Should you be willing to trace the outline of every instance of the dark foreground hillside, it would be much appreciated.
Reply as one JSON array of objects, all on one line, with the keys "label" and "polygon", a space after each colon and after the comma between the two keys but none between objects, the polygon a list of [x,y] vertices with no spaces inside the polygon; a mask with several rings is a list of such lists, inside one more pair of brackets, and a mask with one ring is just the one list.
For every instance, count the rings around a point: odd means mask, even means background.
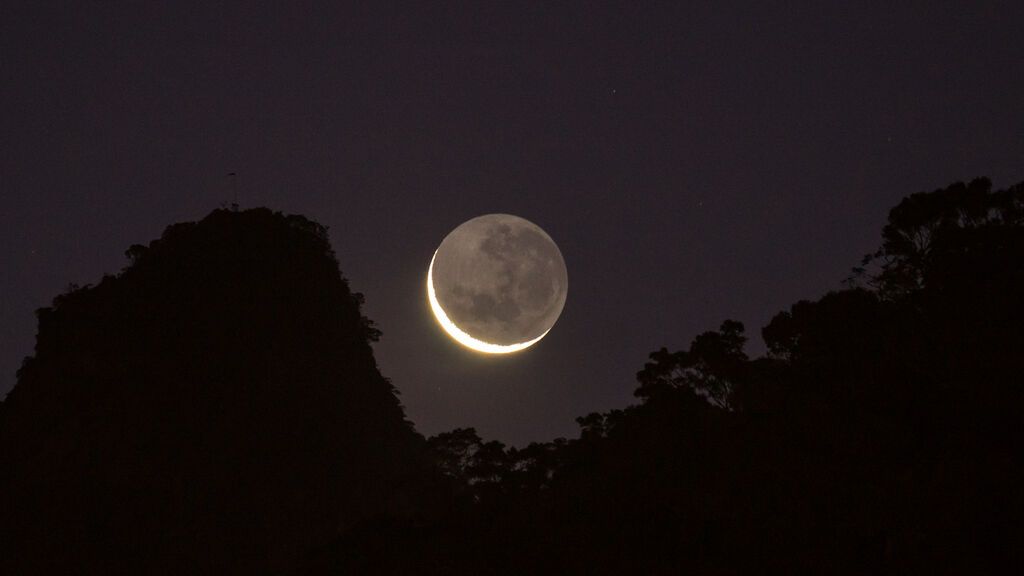
[{"label": "dark foreground hillside", "polygon": [[171,226],[159,241],[129,250],[131,265],[121,274],[59,297],[40,313],[36,354],[21,369],[17,386],[0,408],[0,573],[54,573],[518,575],[527,574],[1000,574],[1024,563],[1018,498],[1023,481],[1019,421],[1024,397],[1024,184],[998,191],[981,179],[907,197],[890,212],[878,251],[865,257],[846,289],[792,305],[761,330],[770,352],[753,360],[744,353],[745,326],[732,320],[696,337],[686,350],[656,350],[637,375],[636,406],[579,417],[580,437],[512,449],[462,428],[423,441],[405,420],[390,383],[377,371],[369,343],[376,335],[339,272],[323,230],[308,220],[261,211],[215,212],[199,223]]},{"label": "dark foreground hillside", "polygon": [[391,384],[379,373],[369,344],[376,332],[360,312],[361,296],[352,293],[340,273],[323,228],[305,219],[261,210],[214,212],[200,222],[174,225],[148,247],[134,246],[127,252],[131,263],[121,274],[59,296],[50,308],[40,310],[36,354],[27,359],[0,413],[0,463],[2,495],[0,572],[7,574],[148,573],[198,574],[279,572],[359,519],[385,511],[402,491],[422,441],[406,420]]},{"label": "dark foreground hillside", "polygon": [[908,197],[891,211],[879,251],[866,257],[846,290],[792,305],[761,331],[771,353],[755,360],[745,356],[743,324],[729,321],[697,337],[685,351],[657,350],[637,376],[639,405],[580,417],[581,437],[515,449],[482,440],[468,428],[429,439],[434,457],[468,505],[424,527],[397,520],[367,525],[326,548],[316,563],[314,573],[435,574],[911,574],[1005,574],[1024,564],[1019,497],[1023,481],[1020,418],[1024,394],[1024,184],[996,192],[982,179]]}]

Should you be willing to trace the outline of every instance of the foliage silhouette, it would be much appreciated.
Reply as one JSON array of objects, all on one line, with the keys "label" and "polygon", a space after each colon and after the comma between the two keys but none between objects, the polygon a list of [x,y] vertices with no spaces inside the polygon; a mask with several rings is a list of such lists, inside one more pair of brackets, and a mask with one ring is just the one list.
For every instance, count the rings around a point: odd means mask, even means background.
[{"label": "foliage silhouette", "polygon": [[[745,356],[743,325],[733,320],[696,337],[686,351],[657,350],[637,376],[637,406],[579,417],[580,438],[505,450],[504,458],[470,429],[439,435],[427,441],[466,505],[415,532],[400,524],[375,528],[374,542],[391,542],[387,555],[373,546],[355,545],[360,533],[335,545],[335,554],[316,567],[329,571],[351,567],[355,557],[379,574],[733,574],[775,571],[840,574],[995,573],[1022,560],[1012,496],[1022,478],[1020,442],[1014,428],[1022,403],[1020,380],[1024,364],[1024,184],[993,192],[986,178],[906,198],[890,214],[881,246],[857,271],[858,286],[799,303],[778,314],[761,332],[770,352],[754,360]],[[470,464],[478,454],[486,455],[487,474]]]},{"label": "foliage silhouette", "polygon": [[370,346],[378,332],[360,312],[361,295],[352,293],[339,271],[324,228],[304,218],[259,209],[240,212],[217,210],[199,222],[173,225],[147,247],[133,245],[127,252],[130,263],[120,274],[56,297],[52,307],[40,309],[36,350],[19,371],[17,385],[3,403],[0,442],[3,497],[3,563],[8,574],[105,572],[150,573],[281,572],[344,526],[385,509],[414,471],[423,443],[407,421],[390,382],[379,373]]},{"label": "foliage silhouette", "polygon": [[1024,184],[995,191],[986,178],[908,197],[890,211],[879,250],[866,257],[849,288],[780,311],[761,332],[769,353],[749,359],[743,324],[727,320],[680,351],[656,350],[637,374],[636,405],[579,417],[580,436],[516,448],[483,439],[470,427],[422,440],[405,420],[390,384],[376,369],[369,343],[378,335],[339,275],[323,229],[304,219],[262,211],[216,212],[198,224],[173,225],[159,242],[129,249],[130,266],[117,277],[58,297],[53,308],[41,310],[36,356],[26,362],[0,414],[0,459],[7,514],[4,562],[18,573],[71,566],[104,567],[116,563],[150,571],[291,571],[304,574],[758,574],[769,572],[848,574],[992,574],[1022,563],[1015,495],[1022,479],[1018,426],[1024,357]]}]

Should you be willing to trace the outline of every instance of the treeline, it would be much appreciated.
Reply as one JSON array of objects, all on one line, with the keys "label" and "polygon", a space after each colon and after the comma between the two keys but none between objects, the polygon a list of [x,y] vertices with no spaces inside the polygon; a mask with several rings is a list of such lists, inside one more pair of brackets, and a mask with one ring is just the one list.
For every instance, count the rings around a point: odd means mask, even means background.
[{"label": "treeline", "polygon": [[375,518],[323,551],[312,564],[322,569],[395,574],[751,574],[778,571],[830,574],[996,573],[1021,562],[1020,517],[1013,503],[1023,481],[1019,427],[1024,375],[1024,183],[996,192],[985,178],[907,197],[890,212],[881,247],[855,267],[846,289],[792,305],[762,329],[768,355],[751,360],[744,352],[744,326],[732,320],[696,337],[686,350],[657,350],[637,375],[635,406],[579,417],[580,437],[514,448],[480,438],[473,429],[459,429],[430,438],[426,447],[444,478],[443,501],[419,516]]},{"label": "treeline", "polygon": [[879,247],[854,269],[847,288],[781,311],[762,331],[769,353],[756,359],[746,356],[744,326],[732,320],[696,337],[685,350],[656,350],[638,373],[634,406],[579,417],[580,437],[511,448],[464,428],[424,439],[407,422],[393,386],[379,371],[370,346],[378,334],[340,272],[324,228],[304,218],[265,210],[215,211],[199,222],[171,225],[159,240],[128,250],[129,266],[94,286],[74,288],[40,311],[35,354],[24,362],[14,389],[0,406],[0,574],[380,574],[457,575],[588,574],[985,574],[1023,564],[1018,498],[1022,481],[1019,421],[1024,402],[1024,183],[999,191],[981,179],[907,197],[890,212]]}]

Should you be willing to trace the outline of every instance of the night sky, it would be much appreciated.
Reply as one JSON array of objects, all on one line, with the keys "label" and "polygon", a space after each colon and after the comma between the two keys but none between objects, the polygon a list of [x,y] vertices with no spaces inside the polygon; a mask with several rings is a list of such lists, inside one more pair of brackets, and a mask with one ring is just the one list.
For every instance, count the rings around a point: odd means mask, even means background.
[{"label": "night sky", "polygon": [[[237,196],[242,208],[260,206],[308,216],[328,227],[341,267],[384,335],[375,348],[381,369],[399,389],[409,417],[425,435],[465,425],[512,444],[576,435],[575,416],[626,405],[649,351],[684,348],[694,336],[731,317],[747,324],[750,353],[761,353],[760,326],[794,302],[837,288],[862,255],[877,246],[887,211],[904,195],[987,174],[999,188],[1024,180],[1024,2],[884,3],[856,8],[847,2],[782,10],[765,4],[651,7],[548,3],[499,8],[473,3],[424,8],[285,3],[274,9],[177,1],[164,3],[9,3],[0,12],[0,391],[8,391],[35,338],[35,311],[72,283],[88,284],[123,268],[127,246],[151,241],[171,223],[198,219]],[[569,295],[561,318],[546,339],[524,352],[503,357],[482,356],[459,347],[440,330],[429,310],[424,284],[430,257],[449,230],[477,215],[496,212],[516,214],[539,224],[558,242],[569,270]]]}]

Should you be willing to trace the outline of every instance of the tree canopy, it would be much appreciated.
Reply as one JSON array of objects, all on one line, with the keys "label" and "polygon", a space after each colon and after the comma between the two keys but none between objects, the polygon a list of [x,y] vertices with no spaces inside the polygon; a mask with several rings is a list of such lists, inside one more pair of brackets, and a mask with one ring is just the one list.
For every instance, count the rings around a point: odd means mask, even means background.
[{"label": "tree canopy", "polygon": [[[986,178],[906,197],[890,213],[879,249],[866,257],[849,288],[797,303],[776,315],[761,332],[769,353],[751,360],[744,351],[744,325],[727,319],[718,329],[697,335],[685,350],[657,349],[636,376],[638,405],[579,417],[580,437],[516,449],[481,440],[473,430],[458,430],[429,439],[437,462],[458,485],[471,513],[437,519],[436,531],[387,533],[408,556],[370,556],[377,573],[478,574],[634,574],[807,572],[837,574],[892,573],[992,573],[1015,559],[1013,496],[1022,478],[1020,443],[1014,429],[1023,403],[1020,382],[1024,359],[1024,184],[997,191]],[[346,556],[335,556],[332,568],[349,566]]]},{"label": "tree canopy", "polygon": [[1,561],[10,573],[105,572],[113,564],[137,572],[499,574],[993,573],[1020,562],[1015,498],[1022,475],[1018,428],[1024,363],[1024,183],[996,191],[986,178],[908,196],[889,212],[878,250],[866,256],[846,287],[782,310],[760,331],[768,353],[752,359],[745,351],[746,327],[733,319],[697,336],[684,348],[654,350],[636,376],[634,405],[579,417],[580,436],[512,448],[464,427],[423,440],[405,419],[394,388],[378,371],[369,343],[379,335],[340,273],[323,228],[307,219],[260,210],[215,212],[200,222],[174,225],[148,246],[132,246],[126,270],[93,286],[72,289],[40,312],[36,351],[19,372],[18,384],[0,408],[0,417]]},{"label": "tree canopy", "polygon": [[326,541],[341,527],[384,509],[408,475],[415,474],[423,443],[406,419],[392,384],[379,373],[370,344],[378,332],[361,312],[362,295],[352,292],[340,273],[324,227],[304,218],[257,209],[237,212],[218,209],[200,221],[173,225],[147,246],[131,246],[125,270],[92,286],[74,287],[40,311],[35,355],[25,360],[16,385],[2,405],[0,464],[4,513],[1,520],[4,573],[98,573],[116,565],[131,573],[278,572]]}]

